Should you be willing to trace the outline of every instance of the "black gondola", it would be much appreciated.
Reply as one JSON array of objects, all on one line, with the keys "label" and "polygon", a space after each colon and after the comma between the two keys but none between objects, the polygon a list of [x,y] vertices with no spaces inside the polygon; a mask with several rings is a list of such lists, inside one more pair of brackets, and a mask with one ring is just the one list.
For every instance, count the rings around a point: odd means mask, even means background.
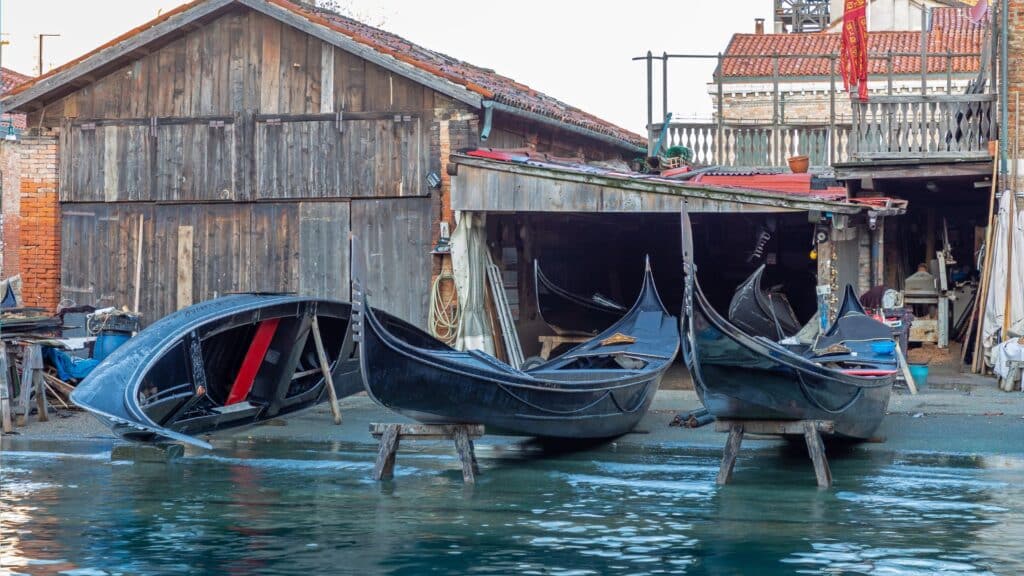
[{"label": "black gondola", "polygon": [[683,354],[701,400],[710,413],[720,418],[786,420],[820,419],[834,421],[837,435],[858,440],[869,439],[883,420],[896,372],[896,359],[893,353],[891,333],[887,327],[865,315],[850,289],[835,324],[811,346],[783,346],[768,338],[748,334],[718,314],[702,294],[693,260],[692,237],[689,219],[684,206],[682,220],[685,284],[683,318],[681,326]]},{"label": "black gondola", "polygon": [[[518,370],[481,351],[457,351],[423,333],[396,334],[380,320],[379,312],[370,308],[360,280],[365,276],[353,269],[354,327],[359,343],[361,369],[366,390],[373,399],[385,407],[425,423],[473,423],[485,425],[489,432],[573,440],[611,438],[629,432],[646,413],[664,374],[678,351],[679,336],[672,317],[659,299],[648,264],[641,293],[633,307],[622,318],[600,334],[556,359],[527,370]],[[354,241],[352,255],[362,254]]]},{"label": "black gondola", "polygon": [[207,448],[211,445],[195,436],[236,428],[283,416],[315,405],[326,397],[326,389],[311,330],[315,315],[338,396],[344,397],[363,390],[351,330],[351,304],[343,302],[287,295],[237,294],[202,302],[166,316],[140,332],[114,352],[80,383],[70,396],[73,402],[96,415],[117,435],[129,440],[148,442],[172,439]]},{"label": "black gondola", "polygon": [[786,296],[778,289],[764,290],[761,281],[765,267],[762,263],[736,290],[729,306],[728,318],[731,323],[753,336],[762,336],[776,340],[780,340],[795,334],[800,330],[801,326]]},{"label": "black gondola", "polygon": [[540,268],[538,260],[534,260],[535,292],[538,310],[542,319],[559,335],[594,335],[609,327],[627,313],[627,308],[598,293],[588,297],[575,294],[559,287],[544,275]]}]

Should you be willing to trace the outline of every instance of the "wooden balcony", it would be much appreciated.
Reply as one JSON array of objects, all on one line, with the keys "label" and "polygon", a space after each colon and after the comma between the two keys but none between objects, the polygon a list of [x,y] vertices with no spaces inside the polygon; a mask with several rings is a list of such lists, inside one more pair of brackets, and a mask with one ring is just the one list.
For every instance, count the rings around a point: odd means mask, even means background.
[{"label": "wooden balcony", "polygon": [[[847,161],[851,128],[849,124],[790,123],[786,124],[754,123],[678,122],[673,122],[668,125],[662,145],[663,150],[673,146],[685,146],[693,152],[693,162],[698,165],[711,165],[745,167],[762,167],[785,166],[787,158],[799,155],[808,155],[811,165],[821,166]],[[664,124],[654,124],[651,130],[651,141],[656,142]]]},{"label": "wooden balcony", "polygon": [[862,162],[885,160],[941,159],[981,160],[990,158],[987,142],[997,139],[997,99],[995,94],[950,94],[934,95],[875,96],[866,102],[853,101],[853,131],[850,137],[850,162]]}]

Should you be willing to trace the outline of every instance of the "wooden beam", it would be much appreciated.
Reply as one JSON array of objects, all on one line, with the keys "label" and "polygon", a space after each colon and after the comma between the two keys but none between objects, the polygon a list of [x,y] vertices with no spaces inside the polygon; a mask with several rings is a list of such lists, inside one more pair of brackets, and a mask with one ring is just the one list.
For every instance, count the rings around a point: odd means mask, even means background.
[{"label": "wooden beam", "polygon": [[184,25],[209,16],[235,3],[235,0],[208,0],[196,4],[190,8],[139,32],[123,41],[103,49],[68,68],[38,81],[26,90],[2,100],[4,108],[10,112],[25,111],[22,107],[60,88],[69,82],[90,73],[96,73],[103,68],[116,63],[147,44],[159,40],[169,34],[175,34]]},{"label": "wooden beam", "polygon": [[[645,193],[682,199],[697,198],[713,201],[746,206],[754,206],[793,211],[814,210],[853,215],[866,211],[866,207],[837,202],[792,197],[755,190],[691,183],[684,185],[620,176],[602,175],[578,172],[568,169],[564,170],[493,161],[452,154],[451,161],[461,166],[539,178],[552,182],[553,187],[560,181],[606,187],[614,190]],[[484,209],[476,207],[455,207],[459,200],[456,192],[462,189],[461,185],[453,188],[452,204],[454,209]],[[459,178],[467,176],[460,173]],[[599,208],[597,212],[605,211]]]}]

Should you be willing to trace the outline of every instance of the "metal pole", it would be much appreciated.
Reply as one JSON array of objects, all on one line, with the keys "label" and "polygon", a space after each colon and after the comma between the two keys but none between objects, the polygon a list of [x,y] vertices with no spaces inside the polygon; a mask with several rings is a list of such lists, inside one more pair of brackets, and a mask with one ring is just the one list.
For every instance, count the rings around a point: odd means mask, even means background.
[{"label": "metal pole", "polygon": [[647,118],[648,140],[648,156],[651,156],[653,152],[653,136],[652,132],[653,126],[653,53],[649,50],[646,57],[647,65]]},{"label": "metal pole", "polygon": [[725,160],[724,123],[724,98],[722,78],[724,73],[723,66],[724,62],[722,53],[720,51],[717,56],[718,65],[716,73],[717,89],[717,122],[716,141],[717,155],[713,164],[726,164]]},{"label": "metal pole", "polygon": [[946,69],[947,75],[946,79],[947,89],[947,95],[951,94],[952,88],[952,74],[951,51],[947,47],[946,64]]},{"label": "metal pole", "polygon": [[772,129],[774,144],[772,147],[772,155],[775,157],[768,160],[774,165],[781,162],[781,146],[779,134],[779,70],[779,62],[778,53],[774,53],[772,61],[773,67],[773,106],[772,119],[773,131]]},{"label": "metal pole", "polygon": [[921,95],[924,96],[927,94],[927,69],[928,65],[927,58],[927,37],[928,9],[926,6],[922,6],[921,15],[921,24],[920,47],[921,54],[920,58],[921,76]]},{"label": "metal pole", "polygon": [[1000,122],[999,131],[1000,153],[1000,177],[1004,181],[1007,174],[1008,162],[1008,149],[1009,139],[1004,136],[1008,120],[1008,101],[1007,94],[1009,81],[1008,76],[1008,37],[1008,4],[1007,0],[1002,0],[1000,4],[1001,19],[1000,80],[1001,85],[1000,94]]},{"label": "metal pole", "polygon": [[836,154],[838,146],[838,136],[836,128],[836,101],[835,103],[836,88],[835,67],[836,59],[835,55],[829,55],[830,71],[830,100],[829,104],[830,108],[829,134],[830,138],[829,155],[829,164],[832,165],[836,160]]},{"label": "metal pole", "polygon": [[887,57],[887,83],[888,95],[892,96],[893,92],[893,52],[890,50]]},{"label": "metal pole", "polygon": [[43,57],[44,53],[44,39],[47,37],[59,37],[61,34],[54,34],[42,33],[38,35],[38,61],[39,75],[45,74],[44,65],[44,61]]},{"label": "metal pole", "polygon": [[665,118],[668,113],[668,60],[669,60],[667,52],[663,52],[663,68],[662,73],[663,89],[662,97],[663,103],[662,117]]}]

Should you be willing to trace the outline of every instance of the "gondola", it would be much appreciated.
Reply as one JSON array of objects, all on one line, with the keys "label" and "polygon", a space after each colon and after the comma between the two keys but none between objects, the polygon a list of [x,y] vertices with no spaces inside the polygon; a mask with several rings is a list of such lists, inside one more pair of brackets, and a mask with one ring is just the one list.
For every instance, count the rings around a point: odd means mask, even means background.
[{"label": "gondola", "polygon": [[[457,351],[423,333],[399,334],[385,326],[376,310],[370,308],[360,280],[366,276],[353,267],[353,325],[359,343],[361,372],[367,393],[379,404],[424,423],[461,423],[484,424],[489,432],[565,440],[591,440],[616,437],[630,431],[647,411],[664,374],[678,351],[679,337],[675,318],[667,312],[658,296],[648,264],[642,290],[634,306],[612,326],[558,358],[526,370],[518,370],[481,351]],[[354,262],[359,262],[359,245],[353,241]]]},{"label": "gondola", "polygon": [[682,215],[682,225],[685,285],[681,330],[683,355],[699,397],[709,412],[719,418],[785,420],[819,419],[834,421],[836,436],[862,441],[870,438],[883,419],[896,373],[896,358],[892,350],[892,336],[887,327],[865,315],[852,290],[848,289],[835,323],[810,346],[784,346],[767,337],[748,334],[716,312],[702,293],[693,259],[692,236],[689,219],[684,207]]},{"label": "gondola", "polygon": [[190,306],[162,318],[127,341],[91,372],[70,395],[73,402],[98,416],[118,436],[132,441],[149,442],[176,440],[209,449],[210,444],[196,436],[256,424],[269,419],[285,416],[315,405],[326,397],[325,379],[319,363],[312,330],[315,316],[338,397],[344,397],[363,390],[350,327],[351,305],[344,302],[289,295],[239,294],[225,296]]},{"label": "gondola", "polygon": [[597,293],[590,297],[578,295],[563,289],[555,284],[542,273],[538,260],[534,260],[535,296],[538,310],[542,319],[558,335],[581,335],[590,336],[608,328],[628,312],[627,308]]},{"label": "gondola", "polygon": [[801,329],[801,325],[785,295],[778,289],[764,290],[761,282],[765,267],[762,263],[736,290],[729,306],[728,319],[733,324],[751,335],[768,337],[774,339],[782,339],[795,334]]}]

